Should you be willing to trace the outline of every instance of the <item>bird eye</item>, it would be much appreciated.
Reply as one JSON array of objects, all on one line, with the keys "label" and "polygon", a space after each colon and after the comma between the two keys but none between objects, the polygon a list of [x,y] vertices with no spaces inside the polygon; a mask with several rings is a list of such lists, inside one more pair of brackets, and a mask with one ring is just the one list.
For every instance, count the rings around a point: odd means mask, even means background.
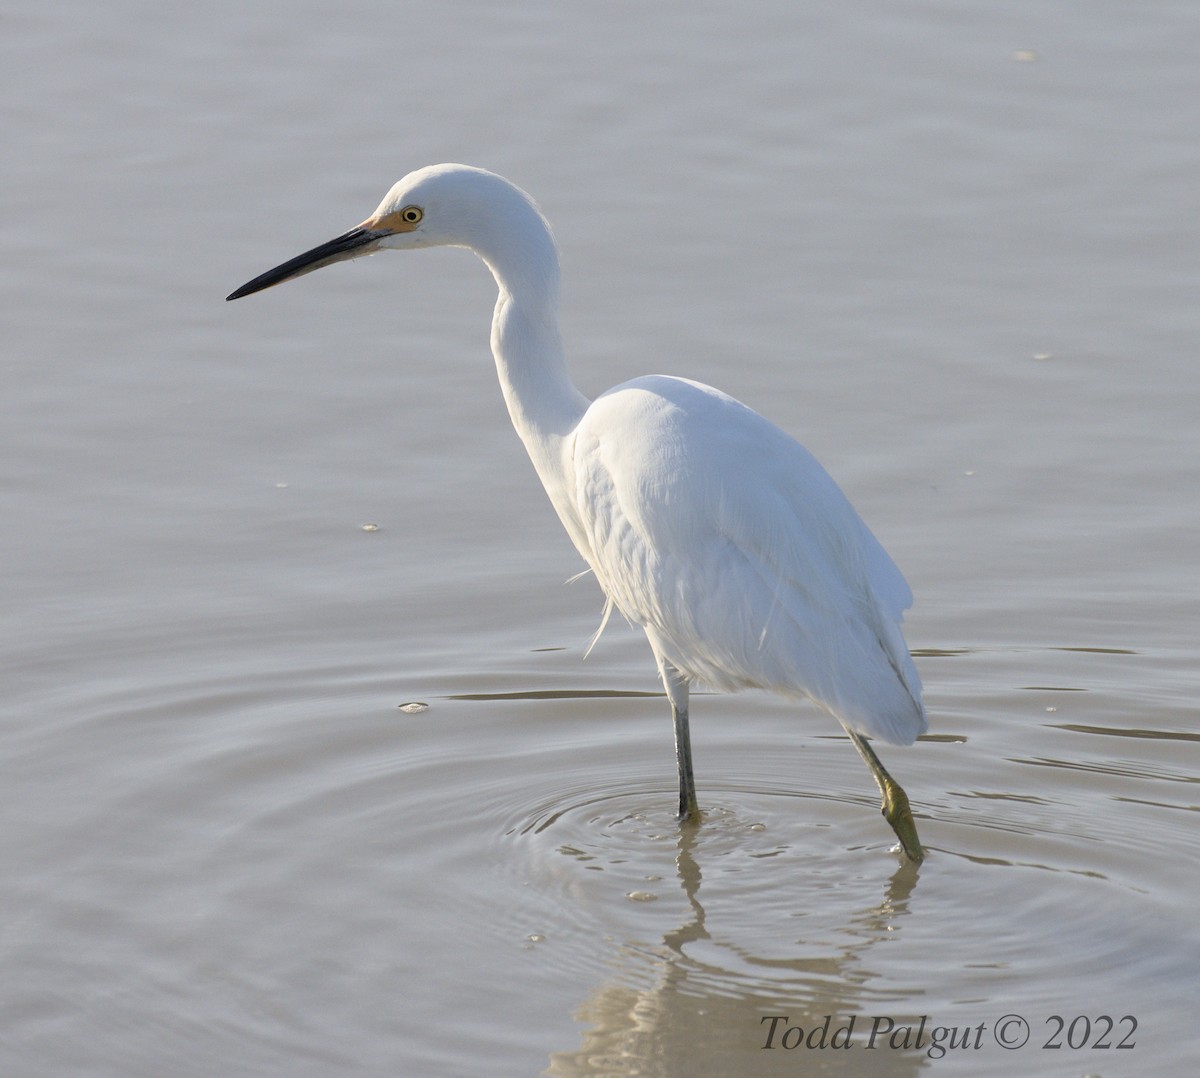
[{"label": "bird eye", "polygon": [[406,222],[410,224],[415,224],[420,222],[423,217],[423,213],[422,209],[416,206],[408,206],[401,210],[400,217]]}]

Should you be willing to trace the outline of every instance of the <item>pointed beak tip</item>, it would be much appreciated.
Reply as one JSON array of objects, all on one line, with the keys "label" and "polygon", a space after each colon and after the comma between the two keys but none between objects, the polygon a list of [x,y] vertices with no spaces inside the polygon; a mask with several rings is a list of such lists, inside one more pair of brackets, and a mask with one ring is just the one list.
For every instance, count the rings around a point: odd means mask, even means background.
[{"label": "pointed beak tip", "polygon": [[260,277],[244,284],[225,297],[226,302],[236,300],[255,293],[271,285],[259,283]]}]

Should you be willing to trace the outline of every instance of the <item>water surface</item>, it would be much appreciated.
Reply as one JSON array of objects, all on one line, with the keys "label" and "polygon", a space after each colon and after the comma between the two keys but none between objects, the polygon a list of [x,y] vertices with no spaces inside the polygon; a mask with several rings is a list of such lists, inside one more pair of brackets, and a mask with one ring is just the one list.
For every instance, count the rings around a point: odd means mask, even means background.
[{"label": "water surface", "polygon": [[[1194,1059],[1196,742],[1197,160],[1200,24],[1190,3],[885,3],[581,5],[221,3],[185,10],[128,2],[15,6],[4,19],[4,406],[0,546],[4,555],[0,935],[0,1070],[36,1075],[903,1074],[1185,1075]],[[335,267],[232,306],[221,298],[248,277],[359,222],[402,173],[437,160],[464,160],[503,172],[538,196],[564,248],[564,328],[579,384],[590,394],[640,372],[680,373],[722,386],[801,438],[837,477],[909,577],[918,598],[906,626],[933,716],[928,738],[884,758],[912,796],[930,857],[918,871],[899,862],[862,763],[826,718],[760,695],[695,697],[693,738],[704,826],[676,828],[669,720],[643,640],[616,624],[584,660],[602,603],[561,531],[507,422],[486,351],[492,281],[467,253],[444,250]],[[866,1043],[876,1021],[917,1028],[981,1029],[978,1047]],[[807,1032],[854,1023],[851,1048],[763,1048],[773,1015]],[[1137,1020],[1132,1049],[1051,1047],[1055,1014],[1095,1044],[1104,1017]],[[1026,1020],[1029,1043],[1004,1050],[1001,1019]]]}]

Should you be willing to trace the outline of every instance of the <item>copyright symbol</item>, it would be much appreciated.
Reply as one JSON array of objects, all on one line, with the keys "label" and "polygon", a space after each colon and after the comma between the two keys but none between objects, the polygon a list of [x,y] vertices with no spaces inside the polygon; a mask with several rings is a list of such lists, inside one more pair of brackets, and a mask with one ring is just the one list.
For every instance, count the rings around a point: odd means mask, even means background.
[{"label": "copyright symbol", "polygon": [[1012,1050],[1019,1049],[1028,1042],[1030,1031],[1027,1021],[1019,1015],[1009,1014],[1004,1016],[995,1023],[993,1030],[993,1035],[996,1043],[1004,1049]]}]

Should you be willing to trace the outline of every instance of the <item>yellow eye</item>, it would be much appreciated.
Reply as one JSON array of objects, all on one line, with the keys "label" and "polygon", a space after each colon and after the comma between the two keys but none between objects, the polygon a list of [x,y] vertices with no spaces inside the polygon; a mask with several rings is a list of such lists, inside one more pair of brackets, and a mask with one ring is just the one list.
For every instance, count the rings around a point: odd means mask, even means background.
[{"label": "yellow eye", "polygon": [[400,211],[400,215],[401,219],[410,224],[417,224],[423,219],[423,213],[422,209],[416,206],[408,206]]}]

